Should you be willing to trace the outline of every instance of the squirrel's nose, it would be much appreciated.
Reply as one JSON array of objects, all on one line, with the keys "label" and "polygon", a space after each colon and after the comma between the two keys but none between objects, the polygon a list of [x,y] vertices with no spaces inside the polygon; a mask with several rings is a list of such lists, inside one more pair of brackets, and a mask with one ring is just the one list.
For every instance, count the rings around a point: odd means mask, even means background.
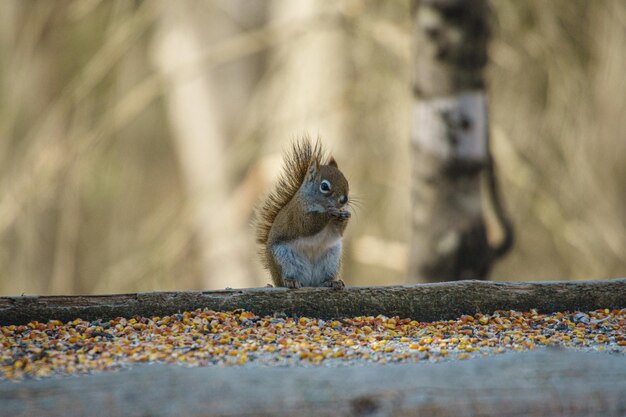
[{"label": "squirrel's nose", "polygon": [[348,199],[346,195],[341,195],[343,196],[340,196],[339,200],[338,200],[341,205],[345,205],[346,204]]}]

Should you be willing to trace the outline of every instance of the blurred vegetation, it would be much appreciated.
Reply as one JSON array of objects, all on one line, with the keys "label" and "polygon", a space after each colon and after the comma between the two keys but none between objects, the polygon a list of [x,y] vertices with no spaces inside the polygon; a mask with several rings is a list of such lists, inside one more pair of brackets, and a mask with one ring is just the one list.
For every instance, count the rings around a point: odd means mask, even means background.
[{"label": "blurred vegetation", "polygon": [[[322,137],[351,181],[351,190],[364,201],[348,229],[344,273],[347,283],[355,285],[405,283],[409,216],[410,46],[412,25],[408,2],[285,0],[178,1],[4,0],[0,6],[0,294],[88,293],[199,289],[262,285],[270,281],[259,265],[249,224],[255,202],[268,190],[280,167],[280,154],[292,138],[306,131]],[[626,275],[626,121],[626,3],[620,1],[494,0],[489,71],[492,145],[507,206],[516,225],[518,240],[512,254],[495,268],[493,280],[596,279]]]}]

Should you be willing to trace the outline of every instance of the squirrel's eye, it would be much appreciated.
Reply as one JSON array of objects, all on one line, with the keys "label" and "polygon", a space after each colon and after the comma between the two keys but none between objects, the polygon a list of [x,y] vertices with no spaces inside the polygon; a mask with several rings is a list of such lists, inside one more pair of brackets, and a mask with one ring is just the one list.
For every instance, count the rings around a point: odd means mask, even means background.
[{"label": "squirrel's eye", "polygon": [[329,193],[331,189],[331,183],[327,180],[323,180],[320,185],[320,191],[325,194]]}]

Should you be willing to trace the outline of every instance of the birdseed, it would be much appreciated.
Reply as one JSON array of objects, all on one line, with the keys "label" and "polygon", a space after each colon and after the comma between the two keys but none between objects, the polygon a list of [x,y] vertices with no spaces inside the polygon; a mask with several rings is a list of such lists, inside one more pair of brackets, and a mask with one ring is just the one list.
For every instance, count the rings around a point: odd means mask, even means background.
[{"label": "birdseed", "polygon": [[32,322],[25,325],[0,326],[0,379],[18,380],[63,375],[83,374],[129,367],[137,363],[164,363],[191,366],[232,365],[261,366],[340,366],[371,363],[434,361],[450,359],[465,359],[510,351],[534,350],[551,346],[626,354],[626,309],[616,310],[603,309],[590,312],[560,312],[544,315],[534,310],[527,312],[497,311],[492,314],[463,315],[457,320],[426,322],[384,316],[323,320],[311,318],[261,317],[247,311],[222,312],[199,310],[161,317],[136,317],[90,322],[79,319],[66,323],[54,319],[46,323]]}]

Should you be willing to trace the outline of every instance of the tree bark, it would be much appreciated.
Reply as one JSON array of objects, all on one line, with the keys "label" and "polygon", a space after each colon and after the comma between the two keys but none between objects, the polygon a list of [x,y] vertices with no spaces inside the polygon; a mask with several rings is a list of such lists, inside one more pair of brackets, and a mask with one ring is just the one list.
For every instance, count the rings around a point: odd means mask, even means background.
[{"label": "tree bark", "polygon": [[139,365],[130,370],[67,378],[53,378],[40,381],[0,382],[0,402],[4,414],[14,416],[156,416],[413,416],[417,415],[438,416],[623,416],[626,412],[626,369],[622,357],[606,354],[544,350],[536,352],[516,353],[496,357],[454,362],[340,367],[257,368],[245,367],[226,368],[220,367],[189,368],[163,365]]},{"label": "tree bark", "polygon": [[495,251],[488,243],[481,199],[480,175],[491,163],[488,148],[488,129],[487,106],[483,71],[487,60],[487,43],[489,35],[487,20],[487,0],[416,0],[414,4],[415,36],[414,93],[415,103],[412,141],[413,151],[413,231],[410,272],[411,278],[417,281],[444,281],[466,279],[486,279],[495,258],[502,255],[502,248],[510,248],[510,242]]},{"label": "tree bark", "polygon": [[496,310],[510,310],[527,311],[534,308],[540,312],[569,311],[588,311],[603,308],[626,308],[626,278],[601,281],[514,283],[469,281],[401,286],[375,287],[351,287],[341,291],[319,288],[288,290],[284,288],[266,288],[197,292],[174,292],[80,296],[0,297],[0,325],[25,323],[35,320],[42,322],[52,319],[68,321],[80,318],[87,320],[105,320],[117,317],[130,317],[134,315],[159,316],[202,308],[217,310],[245,309],[260,315],[271,315],[277,313],[326,319],[344,317],[385,315],[427,321],[454,319],[464,314],[490,313]]}]

